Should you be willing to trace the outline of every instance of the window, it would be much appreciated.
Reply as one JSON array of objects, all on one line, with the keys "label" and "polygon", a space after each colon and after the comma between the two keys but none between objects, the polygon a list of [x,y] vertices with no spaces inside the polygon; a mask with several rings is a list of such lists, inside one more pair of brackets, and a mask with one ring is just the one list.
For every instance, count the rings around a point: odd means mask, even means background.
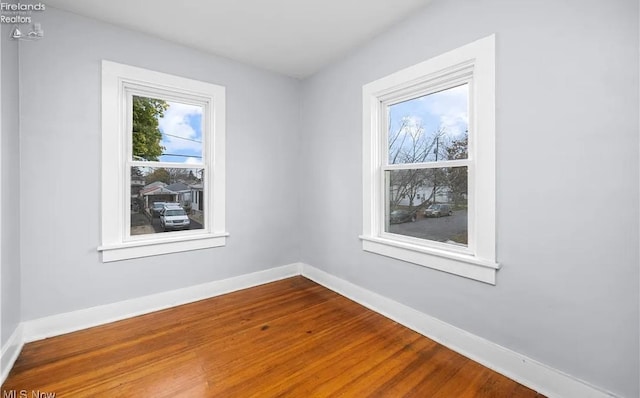
[{"label": "window", "polygon": [[495,37],[490,36],[367,84],[363,88],[363,234],[361,238],[364,250],[489,283],[495,285],[495,274],[499,266],[496,262],[495,233]]},{"label": "window", "polygon": [[222,246],[226,244],[225,217],[225,151],[225,87],[106,61],[102,62],[102,245],[98,248],[106,262],[176,252]]}]

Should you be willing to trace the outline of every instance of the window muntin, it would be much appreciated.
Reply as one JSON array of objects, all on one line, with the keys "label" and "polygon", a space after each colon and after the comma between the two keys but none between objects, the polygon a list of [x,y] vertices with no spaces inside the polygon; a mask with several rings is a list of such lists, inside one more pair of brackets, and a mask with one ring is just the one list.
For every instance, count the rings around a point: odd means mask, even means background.
[{"label": "window muntin", "polygon": [[[217,85],[107,61],[102,62],[102,244],[98,247],[104,262],[221,246],[225,245],[228,234],[225,229],[225,88]],[[163,225],[162,233],[152,230],[134,230],[140,219],[133,220],[135,213],[152,216],[154,202],[140,192],[150,184],[146,180],[154,173],[169,174],[173,178],[163,182],[169,190],[154,192],[169,194],[168,200],[189,212],[189,224],[185,220],[180,229],[173,223]],[[137,110],[141,110],[140,102],[160,106],[161,112],[147,114],[146,122],[151,124],[152,151],[140,150],[140,138],[148,139],[140,127],[140,116],[134,124],[134,102]]]},{"label": "window muntin", "polygon": [[[153,234],[189,235],[208,228],[203,208],[192,213],[193,186],[201,185],[203,190],[207,190],[208,184],[204,178],[208,165],[207,153],[203,149],[208,138],[207,125],[210,118],[209,102],[192,98],[188,100],[176,99],[179,93],[157,88],[124,84],[127,107],[127,158],[126,167],[131,170],[131,194],[128,198],[130,211],[127,232],[124,239],[131,241],[154,238]],[[181,229],[168,229],[162,222],[159,211],[153,207],[157,202],[165,204],[175,204],[189,211],[189,226]],[[134,182],[134,176],[139,184],[141,180],[145,184],[139,189]]]},{"label": "window muntin", "polygon": [[[205,210],[203,205],[196,200],[197,195],[202,194],[205,172],[204,168],[185,168],[178,164],[171,167],[161,167],[131,166],[131,174],[129,239],[134,240],[144,238],[139,235],[187,233],[195,233],[205,228]],[[160,217],[165,206],[171,206],[178,207],[189,219],[189,227],[179,231],[175,230],[165,231],[161,222]]]},{"label": "window muntin", "polygon": [[[469,84],[465,83],[460,85],[399,102],[388,106],[388,164],[400,164],[434,162],[452,159],[449,152],[451,143],[455,141],[460,141],[467,136],[469,121]],[[461,149],[457,159],[467,159],[466,146]]]},{"label": "window muntin", "polygon": [[[385,223],[383,232],[425,240],[424,245],[439,241],[438,246],[444,244],[455,245],[452,250],[468,247],[468,227],[467,196],[468,176],[469,96],[469,82],[464,83],[425,94],[417,94],[412,98],[389,104],[381,103],[381,113],[387,117],[386,143],[387,163],[382,165],[385,181]],[[444,204],[449,208],[441,216],[452,216],[447,221],[433,220],[433,216],[440,218],[440,211],[427,211],[428,207],[436,204]],[[411,217],[392,216],[394,211],[407,212]],[[450,161],[457,161],[458,167],[442,167]]]},{"label": "window muntin", "polygon": [[385,172],[386,191],[384,232],[391,234],[423,240],[445,245],[455,245],[450,250],[457,250],[468,247],[468,235],[467,166],[460,167],[390,170]]},{"label": "window muntin", "polygon": [[132,160],[136,161],[155,161],[177,163],[203,164],[203,122],[204,106],[199,104],[191,104],[132,94],[131,102],[132,122],[131,148]]},{"label": "window muntin", "polygon": [[[489,36],[372,82],[363,86],[363,233],[361,237],[364,250],[493,284],[497,268],[495,240],[495,37]],[[466,221],[466,234],[463,228],[444,237],[419,224],[433,221],[442,222],[442,217],[419,219],[431,205],[449,206],[453,214],[467,212],[457,221]],[[435,111],[452,96],[457,97],[456,106],[461,112],[440,112],[440,124],[428,128],[428,122],[434,115],[421,116],[417,110],[421,106]],[[419,182],[402,189],[402,179],[412,179]],[[445,225],[439,225],[440,233],[446,230]],[[408,220],[405,227],[399,218]],[[450,128],[438,130],[443,125]]]}]

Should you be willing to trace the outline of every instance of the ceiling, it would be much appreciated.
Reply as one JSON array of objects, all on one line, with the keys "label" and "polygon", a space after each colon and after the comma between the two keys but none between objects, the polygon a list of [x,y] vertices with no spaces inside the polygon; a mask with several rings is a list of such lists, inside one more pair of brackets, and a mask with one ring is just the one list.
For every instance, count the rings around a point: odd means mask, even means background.
[{"label": "ceiling", "polygon": [[160,37],[167,40],[297,78],[303,78],[313,74],[324,66],[397,23],[425,5],[431,0],[195,0],[181,2],[174,0],[47,0],[47,5]]}]

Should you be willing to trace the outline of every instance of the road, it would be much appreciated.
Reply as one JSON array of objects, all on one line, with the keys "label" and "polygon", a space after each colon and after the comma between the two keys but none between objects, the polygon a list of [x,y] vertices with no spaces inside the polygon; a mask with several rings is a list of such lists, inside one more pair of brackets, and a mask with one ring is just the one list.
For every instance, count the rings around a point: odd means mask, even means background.
[{"label": "road", "polygon": [[389,232],[402,235],[442,242],[450,240],[455,240],[460,242],[462,237],[465,237],[464,242],[466,242],[467,230],[467,210],[458,210],[453,212],[453,216],[448,216],[437,218],[423,218],[419,219],[414,222],[410,222],[390,225]]}]

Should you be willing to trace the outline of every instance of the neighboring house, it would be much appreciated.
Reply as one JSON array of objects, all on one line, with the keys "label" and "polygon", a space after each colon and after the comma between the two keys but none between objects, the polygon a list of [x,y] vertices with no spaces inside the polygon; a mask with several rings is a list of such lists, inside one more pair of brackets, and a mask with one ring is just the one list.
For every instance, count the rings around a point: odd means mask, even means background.
[{"label": "neighboring house", "polygon": [[204,199],[203,186],[202,182],[197,184],[193,184],[188,187],[190,188],[191,204],[192,210],[196,210],[201,211],[204,209]]},{"label": "neighboring house", "polygon": [[[139,190],[138,198],[143,201],[145,208],[151,208],[154,202],[173,202],[183,204],[187,204],[192,203],[192,199],[194,196],[192,187],[184,183],[180,182],[173,183],[169,185],[160,181],[156,181]],[[200,192],[202,191],[202,187],[200,183]],[[198,197],[202,197],[201,193]],[[198,211],[201,208],[197,208]]]},{"label": "neighboring house", "polygon": [[132,211],[138,211],[143,205],[140,195],[141,190],[145,187],[145,181],[144,177],[140,176],[135,176],[135,175],[131,177],[130,187],[131,207]]},{"label": "neighboring house", "polygon": [[166,190],[172,191],[177,194],[177,198],[176,202],[183,204],[187,203],[191,203],[192,194],[191,196],[191,190],[189,186],[181,182],[176,182],[165,187]]},{"label": "neighboring house", "polygon": [[177,202],[178,198],[178,194],[171,190],[167,189],[167,185],[165,183],[158,181],[149,184],[139,191],[139,196],[143,201],[145,208],[150,208],[154,202]]},{"label": "neighboring house", "polygon": [[144,188],[145,184],[145,180],[144,177],[140,176],[131,176],[131,198],[138,197],[140,191]]},{"label": "neighboring house", "polygon": [[[425,201],[431,198],[433,191],[433,186],[422,186],[416,189],[416,195],[413,199],[413,206],[417,206],[421,204]],[[453,203],[453,192],[447,187],[439,187],[435,198],[437,203]],[[404,195],[399,199],[398,205],[405,206],[410,206],[410,201],[408,196]],[[396,197],[396,191],[400,188],[396,187],[392,188],[392,197]]]},{"label": "neighboring house", "polygon": [[159,187],[165,187],[168,185],[165,183],[160,181],[156,181],[144,186],[144,187],[141,191],[145,192],[154,188]]}]

